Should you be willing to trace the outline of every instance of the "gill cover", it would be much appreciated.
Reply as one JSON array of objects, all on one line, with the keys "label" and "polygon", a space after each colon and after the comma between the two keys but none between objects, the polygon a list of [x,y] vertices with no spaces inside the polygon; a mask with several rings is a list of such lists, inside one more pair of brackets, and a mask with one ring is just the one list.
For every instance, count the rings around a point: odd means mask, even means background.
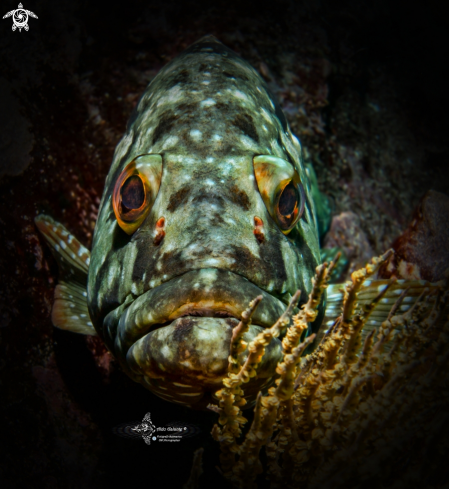
[{"label": "gill cover", "polygon": [[297,171],[289,162],[277,157],[266,155],[261,155],[253,158],[254,171],[258,187],[266,207],[270,215],[284,234],[288,234],[295,226],[301,217],[304,211],[305,201],[305,196],[304,189]]},{"label": "gill cover", "polygon": [[137,157],[127,165],[117,179],[113,192],[113,209],[118,223],[122,230],[131,235],[138,229],[149,213],[156,199],[160,186],[162,175],[162,159],[161,155],[155,154],[145,154]]}]

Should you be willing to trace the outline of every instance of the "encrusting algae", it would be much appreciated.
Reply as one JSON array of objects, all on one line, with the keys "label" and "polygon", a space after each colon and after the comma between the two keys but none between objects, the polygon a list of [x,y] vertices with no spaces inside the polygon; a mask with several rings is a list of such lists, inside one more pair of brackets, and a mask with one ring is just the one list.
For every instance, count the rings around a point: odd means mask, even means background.
[{"label": "encrusting algae", "polygon": [[[379,288],[378,295],[368,301],[364,284],[391,255],[389,251],[352,275],[345,287],[341,314],[325,334],[318,338],[313,335],[300,342],[310,323],[314,321],[317,309],[335,263],[321,265],[317,268],[309,300],[293,318],[292,325],[286,329],[300,294],[295,294],[285,312],[272,327],[263,331],[248,346],[242,338],[262,297],[252,301],[233,332],[227,375],[218,394],[219,406],[208,406],[219,413],[219,425],[213,426],[212,435],[221,447],[221,466],[223,474],[236,488],[257,488],[256,477],[264,471],[259,456],[263,446],[266,454],[266,474],[272,488],[297,487],[355,487],[367,481],[377,487],[387,480],[389,487],[412,487],[416,479],[426,482],[426,487],[439,487],[438,470],[444,462],[448,446],[449,397],[447,388],[449,351],[448,290],[447,283],[427,284],[419,297],[410,293],[417,288],[417,283],[400,281],[402,289],[394,280]],[[282,335],[287,330],[282,341],[283,357],[277,367],[278,378],[265,396],[260,392],[257,398],[252,424],[242,441],[238,440],[247,421],[241,409],[245,404],[243,384],[255,376],[266,347],[274,337]],[[249,353],[244,365],[239,364],[238,355],[247,348]],[[314,341],[319,343],[311,354],[301,356]],[[376,315],[385,319],[376,327],[372,317]],[[402,304],[406,298],[409,304],[406,308]]]}]

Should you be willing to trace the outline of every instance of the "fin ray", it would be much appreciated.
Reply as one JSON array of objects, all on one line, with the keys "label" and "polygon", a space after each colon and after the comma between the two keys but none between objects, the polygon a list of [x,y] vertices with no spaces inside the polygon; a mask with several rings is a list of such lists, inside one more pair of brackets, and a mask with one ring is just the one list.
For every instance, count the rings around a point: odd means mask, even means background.
[{"label": "fin ray", "polygon": [[85,295],[83,295],[84,290],[74,282],[68,282],[60,281],[55,290],[55,299],[52,311],[52,319],[53,325],[61,329],[83,334],[92,335],[97,335],[90,318],[87,306],[87,300]]},{"label": "fin ray", "polygon": [[87,280],[87,276],[90,259],[90,252],[61,224],[57,222],[47,215],[40,215],[36,217],[35,222],[39,230],[46,240],[64,276],[68,276],[72,275],[82,283]]},{"label": "fin ray", "polygon": [[90,253],[64,226],[46,215],[40,215],[35,218],[36,225],[49,245],[53,255],[57,261],[60,273],[60,280],[55,289],[52,313],[52,322],[55,327],[77,333],[89,335],[97,335],[89,315],[87,301],[87,281]]},{"label": "fin ray", "polygon": [[[435,284],[422,280],[416,280],[412,281],[404,280],[398,280],[389,287],[389,289],[371,313],[362,330],[362,340],[370,333],[372,329],[377,329],[387,318],[393,306],[405,290],[408,289],[407,294],[395,314],[403,314],[415,304],[423,290],[429,289],[429,296],[439,288],[439,284]],[[317,345],[332,326],[337,318],[341,315],[344,295],[344,284],[329,284],[327,291],[327,300],[326,313],[321,326],[320,330],[317,335],[316,343]],[[380,279],[366,279],[357,295],[358,310],[363,305],[370,303],[390,282],[390,280]]]}]

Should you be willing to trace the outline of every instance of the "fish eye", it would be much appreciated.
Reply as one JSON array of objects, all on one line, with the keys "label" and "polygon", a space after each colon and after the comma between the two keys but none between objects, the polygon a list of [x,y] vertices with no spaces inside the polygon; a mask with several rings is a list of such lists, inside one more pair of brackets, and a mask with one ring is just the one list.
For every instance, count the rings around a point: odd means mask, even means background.
[{"label": "fish eye", "polygon": [[278,223],[283,231],[287,231],[292,229],[304,212],[305,198],[303,186],[299,183],[295,185],[294,181],[290,181],[281,191],[277,200],[276,211],[276,215]]},{"label": "fish eye", "polygon": [[115,216],[120,227],[129,235],[133,234],[141,225],[151,210],[158,193],[161,181],[162,173],[162,159],[161,155],[140,155],[128,164],[118,177],[114,188],[112,201]]},{"label": "fish eye", "polygon": [[284,234],[288,234],[298,222],[304,212],[305,200],[305,192],[298,173],[295,167],[290,163],[280,158],[269,155],[261,155],[253,158],[253,166],[258,188],[267,209],[269,213]]},{"label": "fish eye", "polygon": [[140,176],[138,175],[132,175],[126,179],[122,186],[120,190],[120,194],[122,210],[122,213],[125,214],[129,211],[139,209],[144,204],[145,200],[145,190],[144,185]]}]

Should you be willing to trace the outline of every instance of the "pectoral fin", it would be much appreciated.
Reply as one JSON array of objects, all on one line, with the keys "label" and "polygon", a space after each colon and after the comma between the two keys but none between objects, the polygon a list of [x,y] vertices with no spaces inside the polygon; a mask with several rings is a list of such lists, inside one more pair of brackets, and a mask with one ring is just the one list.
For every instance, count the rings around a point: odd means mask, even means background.
[{"label": "pectoral fin", "polygon": [[58,263],[60,274],[60,279],[55,291],[55,300],[52,311],[52,319],[53,325],[61,329],[88,335],[96,335],[89,314],[87,304],[87,277],[90,258],[90,252],[62,225],[46,215],[40,215],[35,218],[35,224],[50,246],[53,255]]},{"label": "pectoral fin", "polygon": [[[392,308],[403,292],[407,290],[397,311],[396,314],[402,314],[415,304],[422,292],[427,290],[429,296],[440,288],[439,284],[435,284],[422,280],[416,281],[398,280],[391,285],[389,280],[377,279],[374,280],[368,279],[363,284],[357,295],[357,303],[359,307],[371,303],[384,289],[389,283],[390,286],[383,297],[379,301],[371,313],[362,330],[362,337],[364,338],[374,329],[378,329],[382,322],[386,320]],[[327,290],[327,303],[325,316],[323,323],[317,336],[317,343],[328,332],[342,312],[344,289],[345,284],[330,284]],[[429,308],[435,300],[436,293],[433,298],[429,303]],[[446,305],[447,310],[449,305]]]}]

